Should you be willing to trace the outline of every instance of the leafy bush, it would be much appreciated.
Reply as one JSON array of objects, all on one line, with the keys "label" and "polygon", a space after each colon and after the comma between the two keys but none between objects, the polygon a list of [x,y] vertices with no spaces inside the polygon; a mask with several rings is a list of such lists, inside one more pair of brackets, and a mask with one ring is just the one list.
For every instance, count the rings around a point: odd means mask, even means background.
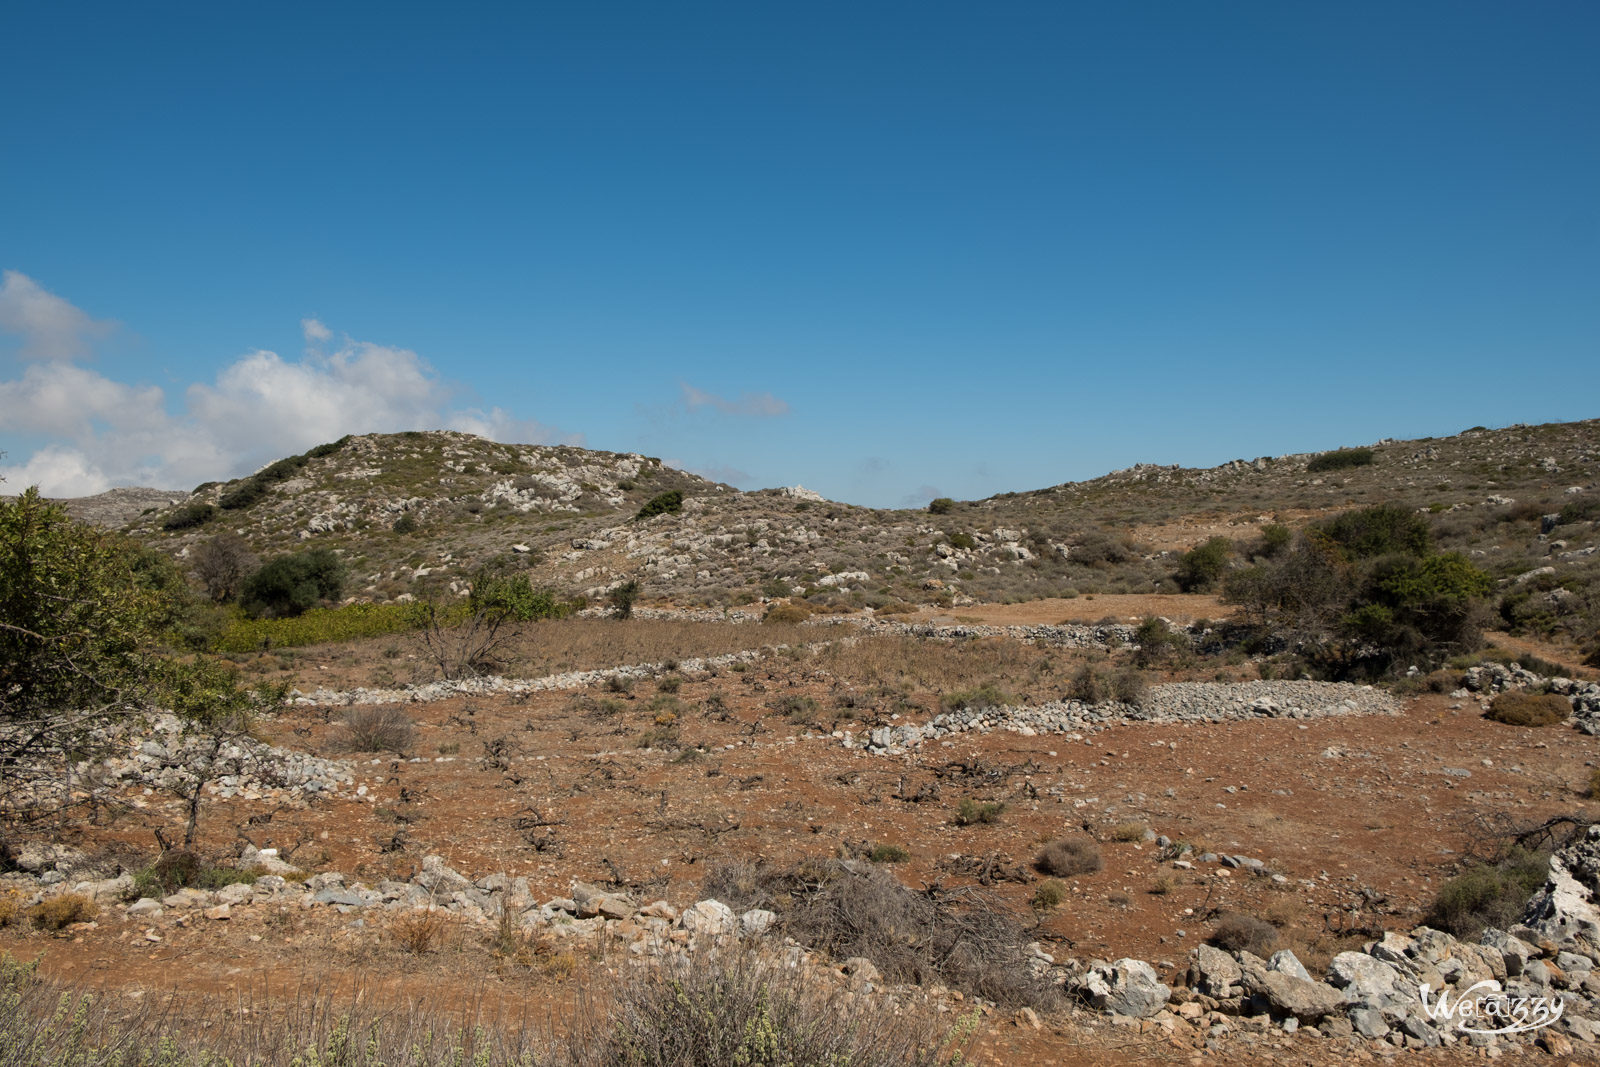
[{"label": "leafy bush", "polygon": [[1054,879],[1045,879],[1036,888],[1031,901],[1032,906],[1038,911],[1049,911],[1059,906],[1066,898],[1066,888],[1062,883]]},{"label": "leafy bush", "polygon": [[411,717],[398,707],[377,705],[364,705],[347,709],[342,722],[343,735],[340,739],[340,747],[355,752],[372,752],[387,751],[403,754],[411,750],[415,736],[415,725]]},{"label": "leafy bush", "polygon": [[1286,526],[1277,522],[1261,527],[1261,540],[1251,554],[1264,558],[1275,558],[1289,548],[1293,540],[1292,531]]},{"label": "leafy bush", "polygon": [[184,888],[215,890],[234,884],[253,884],[259,876],[259,871],[213,864],[191,848],[175,848],[164,851],[152,865],[134,874],[134,892],[139,896],[159,899]]},{"label": "leafy bush", "polygon": [[1548,856],[1521,849],[1513,849],[1497,863],[1473,864],[1441,887],[1428,913],[1427,924],[1464,939],[1474,938],[1489,926],[1504,928],[1518,921],[1532,895],[1544,883],[1548,870]]},{"label": "leafy bush", "polygon": [[1092,873],[1101,869],[1103,862],[1099,847],[1092,839],[1081,837],[1054,841],[1043,847],[1034,860],[1034,867],[1042,873],[1060,878]]},{"label": "leafy bush", "polygon": [[1430,552],[1432,541],[1427,519],[1398,505],[1381,504],[1372,507],[1345,512],[1314,525],[1313,529],[1341,548],[1347,557],[1359,560],[1394,554],[1404,554],[1421,557]]},{"label": "leafy bush", "polygon": [[337,599],[342,592],[345,573],[343,565],[336,554],[328,549],[315,549],[281,556],[269,561],[242,585],[240,599],[245,611],[253,617],[290,617],[302,614],[324,600]]},{"label": "leafy bush", "polygon": [[1216,536],[1183,554],[1173,578],[1184,592],[1199,592],[1211,589],[1221,577],[1234,547],[1228,538]]},{"label": "leafy bush", "polygon": [[681,490],[673,489],[659,494],[653,497],[644,505],[640,509],[635,517],[635,521],[643,521],[658,515],[670,513],[680,513],[683,508],[683,494]]},{"label": "leafy bush", "polygon": [[78,893],[66,893],[43,901],[29,909],[28,916],[35,926],[45,931],[59,931],[70,924],[91,921],[98,912],[98,907],[90,897]]},{"label": "leafy bush", "polygon": [[240,510],[248,508],[261,500],[267,495],[268,485],[262,481],[252,478],[243,481],[237,486],[221,495],[217,505],[224,510]]},{"label": "leafy bush", "polygon": [[927,507],[927,511],[931,514],[940,515],[947,514],[953,510],[955,502],[952,498],[944,497],[941,497],[931,500]]},{"label": "leafy bush", "polygon": [[958,531],[945,534],[946,540],[953,548],[964,550],[970,550],[976,547],[976,539],[969,533]]},{"label": "leafy bush", "polygon": [[391,531],[400,535],[407,535],[417,531],[420,525],[414,515],[409,510],[401,514],[391,525]]},{"label": "leafy bush", "polygon": [[1166,621],[1158,617],[1146,617],[1133,634],[1133,640],[1139,647],[1135,655],[1136,662],[1142,667],[1159,665],[1179,657],[1190,649],[1188,635],[1173,631]]},{"label": "leafy bush", "polygon": [[614,617],[620,620],[625,620],[631,617],[634,604],[640,592],[640,584],[637,580],[631,579],[612,588],[608,594],[607,600]]},{"label": "leafy bush", "polygon": [[894,844],[881,843],[873,846],[867,856],[873,863],[897,863],[904,862],[910,858],[910,853],[902,847]]},{"label": "leafy bush", "polygon": [[185,505],[172,511],[162,523],[162,530],[175,531],[199,526],[213,518],[217,510],[215,506],[209,503],[200,502]]},{"label": "leafy bush", "polygon": [[1572,713],[1571,703],[1566,698],[1556,693],[1538,693],[1521,690],[1509,690],[1496,695],[1484,717],[1493,721],[1515,726],[1534,727],[1548,726],[1565,721]]},{"label": "leafy bush", "polygon": [[1308,472],[1313,473],[1373,465],[1375,456],[1371,448],[1352,448],[1338,450],[1321,454],[1309,461],[1306,468]]},{"label": "leafy bush", "polygon": [[1563,525],[1600,520],[1600,497],[1580,497],[1565,503],[1558,513],[1557,524]]},{"label": "leafy bush", "polygon": [[954,820],[957,826],[967,826],[996,823],[1006,808],[1006,804],[998,802],[980,802],[971,797],[965,797],[959,802],[957,813]]},{"label": "leafy bush", "polygon": [[550,589],[534,590],[528,575],[509,573],[500,568],[490,566],[479,569],[473,576],[467,604],[468,613],[479,615],[495,615],[520,622],[564,617],[572,613],[572,605]]},{"label": "leafy bush", "polygon": [[1209,939],[1210,944],[1229,952],[1248,951],[1260,957],[1266,957],[1270,955],[1277,940],[1277,929],[1269,923],[1241,913],[1228,913],[1220,918]]}]

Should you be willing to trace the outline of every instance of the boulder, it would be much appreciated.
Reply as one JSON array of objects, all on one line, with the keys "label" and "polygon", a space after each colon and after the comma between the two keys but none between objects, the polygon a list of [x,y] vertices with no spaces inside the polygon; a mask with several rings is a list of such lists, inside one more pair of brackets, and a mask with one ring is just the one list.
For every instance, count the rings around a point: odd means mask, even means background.
[{"label": "boulder", "polygon": [[1216,999],[1225,999],[1238,995],[1238,988],[1244,973],[1229,953],[1209,945],[1201,945],[1194,952],[1194,960],[1190,968],[1190,985],[1199,992]]},{"label": "boulder", "polygon": [[1401,1002],[1414,992],[1398,970],[1388,963],[1367,954],[1358,952],[1343,952],[1335,956],[1330,965],[1328,982],[1342,990],[1343,1000],[1347,1003],[1378,1009]]},{"label": "boulder", "polygon": [[1135,1018],[1151,1018],[1164,1009],[1172,993],[1171,988],[1161,983],[1153,968],[1145,961],[1125,958],[1110,964],[1097,965],[1070,983],[1073,992],[1096,1009]]},{"label": "boulder", "polygon": [[1257,998],[1264,999],[1275,1016],[1291,1016],[1301,1022],[1314,1023],[1344,1008],[1346,1002],[1340,992],[1327,984],[1299,978],[1283,971],[1267,971],[1259,988],[1250,990]]},{"label": "boulder", "polygon": [[1269,971],[1283,973],[1304,981],[1310,982],[1314,980],[1292,951],[1285,949],[1274,953],[1268,962],[1267,967]]},{"label": "boulder", "polygon": [[1600,941],[1600,916],[1591,902],[1591,890],[1572,876],[1561,854],[1551,857],[1546,883],[1530,901],[1523,917],[1523,925],[1556,942],[1566,941],[1580,936],[1592,941]]},{"label": "boulder", "polygon": [[164,909],[158,900],[150,898],[143,898],[129,905],[127,909],[127,915],[131,918],[160,918],[164,913]]},{"label": "boulder", "polygon": [[777,915],[772,911],[764,909],[751,909],[740,915],[740,927],[743,934],[748,937],[757,937],[766,933],[777,920]]},{"label": "boulder", "polygon": [[728,906],[716,900],[701,900],[683,911],[679,921],[683,929],[694,935],[716,938],[735,935],[739,927],[737,917]]}]

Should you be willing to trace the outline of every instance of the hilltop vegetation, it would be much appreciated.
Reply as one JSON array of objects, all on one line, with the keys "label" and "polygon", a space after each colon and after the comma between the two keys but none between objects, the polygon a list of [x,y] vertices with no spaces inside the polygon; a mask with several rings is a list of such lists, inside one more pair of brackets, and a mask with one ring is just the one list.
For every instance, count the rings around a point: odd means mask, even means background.
[{"label": "hilltop vegetation", "polygon": [[[920,603],[945,607],[1097,593],[1152,593],[1231,588],[1242,596],[1239,572],[1303,557],[1295,547],[1298,534],[1343,512],[1383,505],[1416,515],[1431,556],[1458,555],[1492,581],[1483,620],[1514,630],[1584,644],[1600,624],[1600,488],[1600,422],[1474,429],[1447,438],[1382,442],[1323,453],[1237,460],[1209,470],[1143,464],[1091,480],[975,501],[935,500],[922,510],[879,510],[827,501],[801,489],[741,492],[665,466],[648,457],[563,447],[505,445],[450,432],[353,436],[274,463],[248,479],[200,486],[188,498],[146,511],[128,532],[186,562],[224,534],[261,559],[312,549],[331,550],[344,566],[343,598],[364,601],[465,596],[477,569],[490,566],[527,575],[533,586],[597,602],[631,580],[644,601],[721,608],[791,598],[814,610],[838,612]],[[1381,629],[1391,602],[1366,612],[1366,633]]]}]

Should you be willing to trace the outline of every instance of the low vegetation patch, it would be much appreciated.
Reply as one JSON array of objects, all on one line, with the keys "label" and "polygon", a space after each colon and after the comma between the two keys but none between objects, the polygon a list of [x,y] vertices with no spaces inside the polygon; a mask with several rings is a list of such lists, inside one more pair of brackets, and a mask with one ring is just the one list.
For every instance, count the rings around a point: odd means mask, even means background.
[{"label": "low vegetation patch", "polygon": [[1102,868],[1103,862],[1099,846],[1088,837],[1055,840],[1043,847],[1034,860],[1034,866],[1040,873],[1060,878],[1096,872]]},{"label": "low vegetation patch", "polygon": [[28,914],[33,926],[46,931],[58,931],[71,924],[90,921],[98,914],[98,907],[91,898],[79,893],[66,893],[43,901],[29,909]]},{"label": "low vegetation patch", "polygon": [[401,755],[411,751],[415,738],[415,724],[411,717],[399,707],[384,705],[370,705],[349,708],[344,715],[339,746],[349,752],[392,752]]},{"label": "low vegetation patch", "polygon": [[1226,951],[1232,952],[1247,951],[1264,958],[1270,955],[1277,940],[1277,929],[1270,923],[1242,913],[1229,913],[1220,917],[1209,939],[1211,944]]},{"label": "low vegetation patch", "polygon": [[1027,970],[1029,926],[991,900],[970,890],[910,890],[882,867],[837,860],[810,860],[791,866],[732,864],[715,867],[702,886],[702,895],[718,899],[738,911],[759,907],[774,911],[784,934],[838,961],[858,955],[872,961],[888,982],[926,984],[935,982],[1009,1006],[1049,1007],[1058,996],[1044,980],[1032,978]]},{"label": "low vegetation patch", "polygon": [[1509,690],[1499,694],[1493,699],[1485,717],[1493,721],[1515,726],[1532,727],[1548,726],[1565,721],[1572,713],[1571,703],[1564,697],[1554,693],[1539,693],[1522,690]]},{"label": "low vegetation patch", "polygon": [[1320,454],[1308,462],[1306,470],[1311,473],[1317,473],[1372,465],[1376,459],[1372,449],[1363,447],[1337,450]]},{"label": "low vegetation patch", "polygon": [[959,803],[954,822],[959,826],[987,825],[997,822],[1007,806],[1003,803],[979,801],[970,797],[963,797]]},{"label": "low vegetation patch", "polygon": [[1464,939],[1475,938],[1488,926],[1504,928],[1519,920],[1529,900],[1544,882],[1548,869],[1548,855],[1519,848],[1511,850],[1498,861],[1472,864],[1441,887],[1428,913],[1427,924]]}]

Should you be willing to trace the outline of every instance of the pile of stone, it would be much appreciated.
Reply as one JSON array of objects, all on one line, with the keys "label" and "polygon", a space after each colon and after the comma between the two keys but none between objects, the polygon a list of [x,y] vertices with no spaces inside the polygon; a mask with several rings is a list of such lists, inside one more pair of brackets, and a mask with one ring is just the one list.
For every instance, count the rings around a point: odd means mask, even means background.
[{"label": "pile of stone", "polygon": [[1139,705],[1116,702],[1089,704],[1071,700],[1040,705],[969,708],[942,713],[925,723],[878,727],[859,740],[846,730],[835,735],[846,748],[860,747],[876,754],[898,754],[929,741],[969,732],[985,733],[1002,730],[1028,736],[1043,734],[1082,735],[1124,723],[1191,724],[1273,718],[1304,720],[1345,715],[1398,714],[1398,703],[1391,694],[1370,686],[1309,681],[1254,681],[1234,683],[1180,682],[1151,687]]},{"label": "pile of stone", "polygon": [[[1546,884],[1529,904],[1521,922],[1507,930],[1489,929],[1473,944],[1424,926],[1405,934],[1391,932],[1361,950],[1337,954],[1323,979],[1311,975],[1291,951],[1279,951],[1266,960],[1247,951],[1229,952],[1207,945],[1197,947],[1173,987],[1162,983],[1149,963],[1135,960],[1073,962],[1066,986],[1080,1000],[1100,1010],[1135,1019],[1155,1019],[1170,1029],[1173,1017],[1203,1028],[1211,1039],[1220,1040],[1240,1030],[1316,1031],[1321,1038],[1360,1038],[1406,1048],[1425,1048],[1460,1043],[1488,1047],[1540,1040],[1552,1051],[1577,1041],[1593,1043],[1600,1031],[1600,917],[1592,903],[1600,892],[1600,826],[1594,826],[1579,843],[1553,856]],[[1509,1022],[1484,1013],[1474,1019],[1446,1008],[1487,993],[1502,993],[1530,1022],[1550,1017],[1550,1025],[1511,1034],[1483,1033]]]},{"label": "pile of stone", "polygon": [[658,677],[670,671],[693,675],[753,662],[787,646],[771,646],[761,649],[748,649],[716,656],[688,658],[671,665],[663,662],[638,664],[593,670],[568,672],[531,679],[508,679],[497,675],[441,681],[398,688],[359,688],[344,691],[321,688],[307,694],[296,689],[291,695],[291,703],[304,706],[336,706],[431,702],[463,696],[513,694],[555,690],[573,690],[603,684],[614,679],[632,681]]},{"label": "pile of stone", "polygon": [[[1030,972],[1116,1023],[1154,1027],[1199,1046],[1219,1048],[1234,1037],[1271,1033],[1337,1040],[1350,1047],[1371,1041],[1409,1050],[1459,1044],[1508,1049],[1537,1040],[1550,1052],[1596,1041],[1600,1025],[1600,916],[1593,903],[1600,891],[1600,826],[1593,826],[1582,840],[1552,857],[1547,883],[1528,905],[1522,922],[1506,930],[1488,929],[1475,944],[1423,926],[1334,956],[1325,976],[1315,977],[1290,950],[1263,957],[1201,944],[1164,982],[1154,965],[1140,959],[1055,959],[1038,944],[1028,946]],[[160,900],[145,898],[123,905],[129,919],[229,921],[251,906],[336,909],[364,927],[369,915],[436,909],[464,921],[487,924],[510,914],[519,927],[559,940],[622,939],[631,958],[676,957],[730,940],[775,937],[781,930],[777,914],[760,908],[738,913],[718,900],[700,900],[681,910],[662,900],[640,905],[624,892],[573,882],[569,896],[538,903],[525,878],[494,874],[472,880],[431,855],[412,879],[365,885],[333,872],[304,877],[270,850],[246,849],[239,865],[274,872],[212,892],[185,888]],[[70,858],[36,848],[33,903],[63,892],[80,892],[113,907],[134,896],[132,876],[73,882],[62,873]],[[1484,1016],[1443,1015],[1440,1008],[1487,992],[1503,993],[1513,1005],[1546,1005],[1550,1025],[1514,1033],[1479,1033],[1498,1024]],[[790,964],[848,976],[854,988],[871,993],[882,982],[869,959],[827,962],[786,937],[780,949]]]},{"label": "pile of stone", "polygon": [[174,714],[159,714],[128,741],[128,754],[107,760],[94,770],[94,777],[108,785],[184,793],[191,792],[195,782],[204,779],[209,793],[225,798],[238,797],[249,800],[302,798],[309,795],[336,795],[355,788],[354,772],[347,761],[323,759],[301,752],[271,746],[247,736],[232,737],[218,749],[206,733],[189,728]]}]

